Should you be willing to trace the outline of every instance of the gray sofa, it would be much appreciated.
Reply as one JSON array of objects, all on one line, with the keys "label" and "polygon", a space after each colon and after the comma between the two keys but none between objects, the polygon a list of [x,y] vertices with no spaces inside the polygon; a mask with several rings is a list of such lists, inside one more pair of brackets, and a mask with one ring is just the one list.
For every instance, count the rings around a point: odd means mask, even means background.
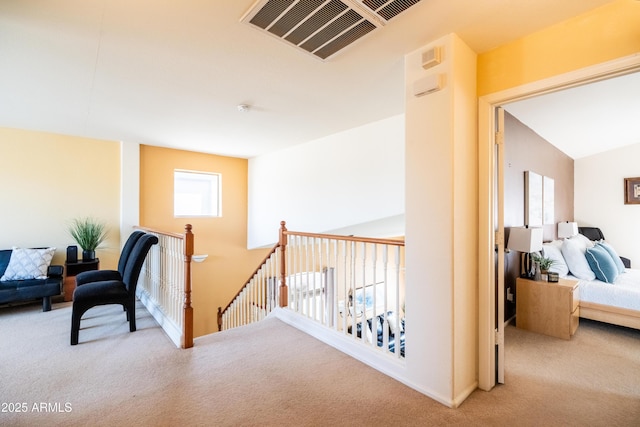
[{"label": "gray sofa", "polygon": [[[51,311],[51,297],[56,296],[61,294],[63,279],[63,266],[59,265],[49,265],[46,278],[39,278],[19,280],[0,280],[0,304],[37,299],[42,299],[42,303],[43,311]],[[4,275],[10,261],[13,250],[10,249],[6,250],[0,250],[0,278]]]}]

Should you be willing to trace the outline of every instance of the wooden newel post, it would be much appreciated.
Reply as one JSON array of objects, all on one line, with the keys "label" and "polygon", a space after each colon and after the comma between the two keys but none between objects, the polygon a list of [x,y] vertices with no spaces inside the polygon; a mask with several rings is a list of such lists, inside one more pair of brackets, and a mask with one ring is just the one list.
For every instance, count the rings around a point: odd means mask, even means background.
[{"label": "wooden newel post", "polygon": [[217,319],[218,331],[222,331],[223,320],[222,307],[218,307],[217,315]]},{"label": "wooden newel post", "polygon": [[281,221],[280,226],[281,224],[279,235],[280,261],[280,284],[279,307],[288,307],[288,290],[286,282],[286,248],[287,244],[286,225],[285,221]]},{"label": "wooden newel post", "polygon": [[185,282],[183,311],[184,317],[184,324],[182,348],[189,348],[193,347],[193,309],[191,305],[191,266],[192,256],[194,252],[194,237],[191,224],[185,224],[184,247],[184,278]]}]

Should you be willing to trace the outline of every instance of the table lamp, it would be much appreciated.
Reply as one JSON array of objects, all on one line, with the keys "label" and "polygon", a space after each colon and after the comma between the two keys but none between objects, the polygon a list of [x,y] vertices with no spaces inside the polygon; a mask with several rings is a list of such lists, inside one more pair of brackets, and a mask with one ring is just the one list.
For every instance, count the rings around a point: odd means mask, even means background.
[{"label": "table lamp", "polygon": [[571,222],[565,221],[567,222],[562,222],[558,223],[558,238],[560,239],[565,238],[569,238],[578,234],[578,226],[577,222]]},{"label": "table lamp", "polygon": [[542,228],[533,228],[527,226],[523,227],[511,227],[507,247],[507,249],[522,252],[524,255],[521,260],[520,272],[521,277],[530,278],[534,276],[535,271],[533,271],[533,262],[530,255],[532,252],[536,252],[542,250],[543,236],[543,232]]}]

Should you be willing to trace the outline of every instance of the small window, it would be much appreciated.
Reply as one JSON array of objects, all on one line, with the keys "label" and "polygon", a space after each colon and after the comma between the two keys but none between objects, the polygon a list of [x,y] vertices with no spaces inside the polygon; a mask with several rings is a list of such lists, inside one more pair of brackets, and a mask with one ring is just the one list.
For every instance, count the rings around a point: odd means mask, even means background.
[{"label": "small window", "polygon": [[220,174],[178,170],[174,170],[174,217],[221,217],[221,186],[220,188],[221,178]]}]

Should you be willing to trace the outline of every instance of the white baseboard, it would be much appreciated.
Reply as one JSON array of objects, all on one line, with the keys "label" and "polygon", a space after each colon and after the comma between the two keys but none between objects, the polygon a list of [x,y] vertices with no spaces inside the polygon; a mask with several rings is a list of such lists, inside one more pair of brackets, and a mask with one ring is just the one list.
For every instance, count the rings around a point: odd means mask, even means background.
[{"label": "white baseboard", "polygon": [[179,348],[181,347],[182,332],[180,327],[172,320],[166,316],[160,306],[155,303],[149,296],[147,292],[141,289],[138,289],[137,295],[139,299],[158,323],[175,345]]}]

